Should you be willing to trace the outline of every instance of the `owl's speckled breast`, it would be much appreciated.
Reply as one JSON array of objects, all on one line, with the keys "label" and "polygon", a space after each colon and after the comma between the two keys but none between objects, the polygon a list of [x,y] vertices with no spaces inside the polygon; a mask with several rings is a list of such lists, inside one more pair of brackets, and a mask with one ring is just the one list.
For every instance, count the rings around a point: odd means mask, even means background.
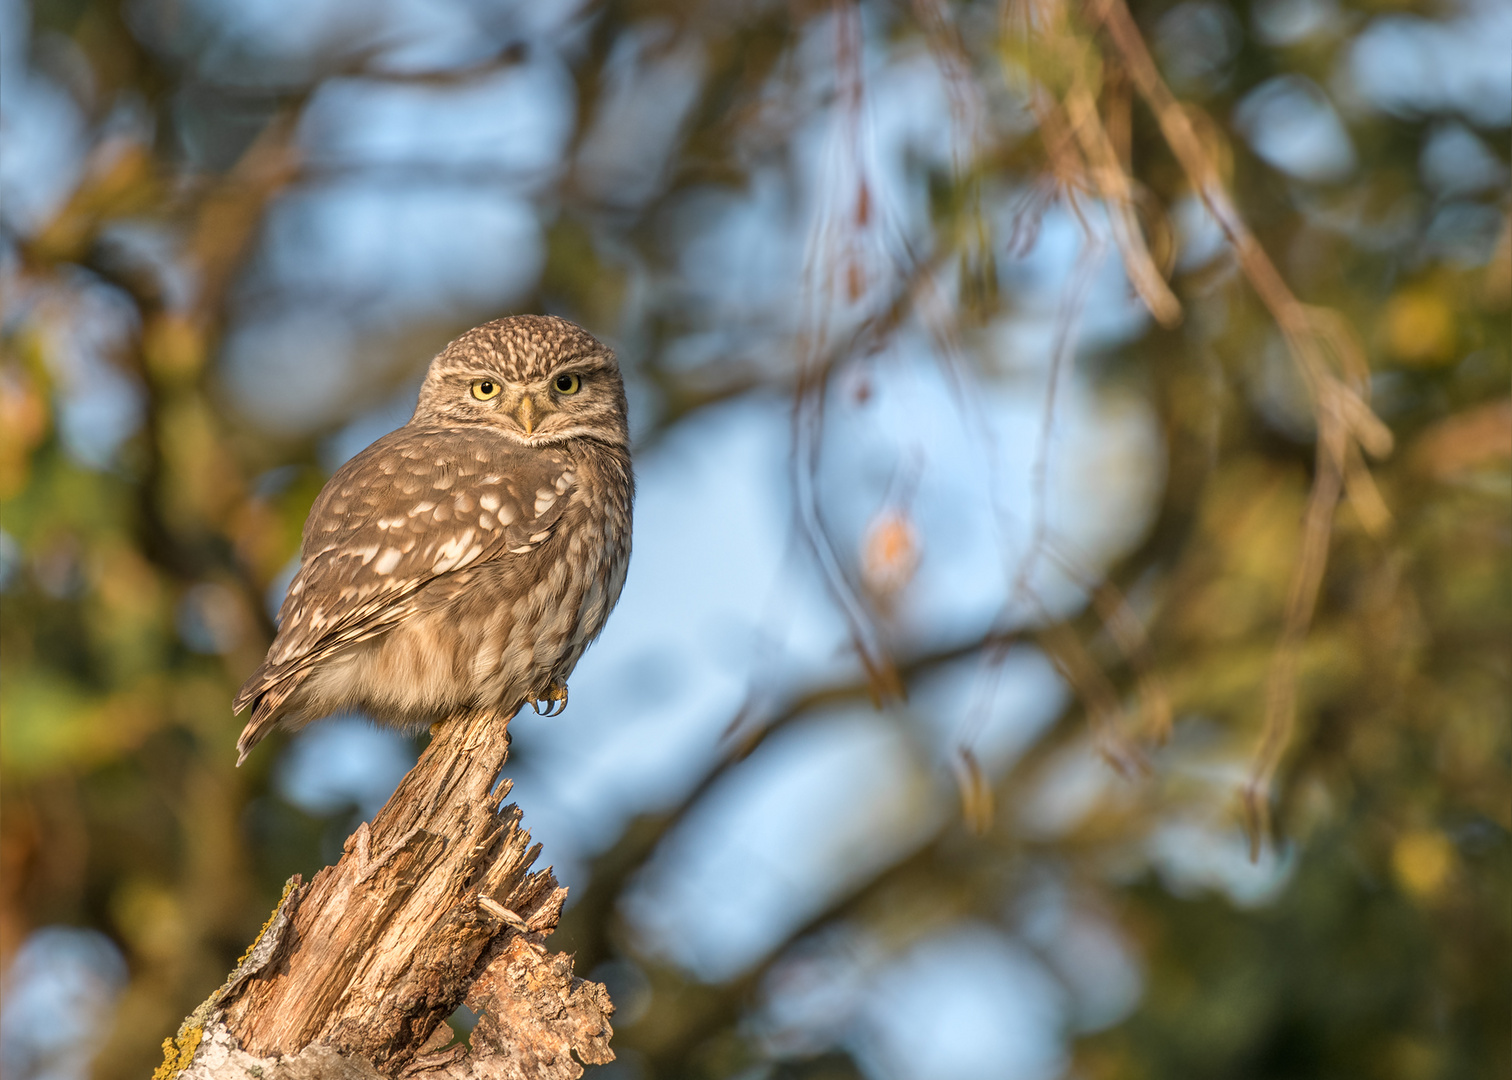
[{"label": "owl's speckled breast", "polygon": [[[335,708],[357,708],[384,723],[417,730],[463,711],[484,708],[511,710],[525,700],[541,697],[554,681],[566,681],[586,648],[600,633],[622,589],[628,568],[630,525],[628,462],[619,462],[604,448],[590,445],[583,454],[588,460],[562,462],[572,480],[565,493],[566,503],[547,534],[516,558],[456,571],[432,579],[412,596],[410,616],[381,635],[351,645],[312,673],[292,707],[317,716]],[[543,495],[532,508],[543,514],[550,504]]]},{"label": "owl's speckled breast", "polygon": [[308,680],[309,710],[317,712],[336,700],[357,707],[382,722],[418,730],[461,711],[483,708],[509,710],[528,699],[540,698],[554,681],[566,681],[589,643],[599,635],[622,589],[628,568],[630,524],[629,500],[605,496],[600,484],[614,485],[612,462],[607,470],[596,464],[579,470],[582,479],[571,487],[567,505],[550,533],[519,558],[436,577],[414,595],[412,616],[382,635],[355,645],[327,663]]}]

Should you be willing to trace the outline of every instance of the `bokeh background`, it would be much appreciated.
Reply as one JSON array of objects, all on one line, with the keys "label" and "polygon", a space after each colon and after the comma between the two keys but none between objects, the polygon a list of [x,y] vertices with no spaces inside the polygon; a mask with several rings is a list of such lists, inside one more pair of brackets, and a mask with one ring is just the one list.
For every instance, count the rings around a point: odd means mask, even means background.
[{"label": "bokeh background", "polygon": [[341,461],[407,418],[428,357],[474,322],[541,310],[577,320],[618,349],[629,385],[640,489],[630,582],[604,636],[576,671],[565,716],[517,720],[511,772],[524,817],[573,899],[556,941],[617,1000],[614,1078],[1136,1080],[1342,1077],[1423,1080],[1509,1076],[1512,940],[1509,688],[1512,535],[1509,191],[1512,7],[1503,0],[1093,0],[581,3],[567,0],[4,0],[0,5],[0,275],[4,295],[0,414],[0,752],[0,1069],[7,1080],[143,1079],[178,1020],[219,983],[294,873],[319,870],[415,759],[420,745],[346,716],[268,743],[236,771],[230,697],[264,652],[310,500]]}]

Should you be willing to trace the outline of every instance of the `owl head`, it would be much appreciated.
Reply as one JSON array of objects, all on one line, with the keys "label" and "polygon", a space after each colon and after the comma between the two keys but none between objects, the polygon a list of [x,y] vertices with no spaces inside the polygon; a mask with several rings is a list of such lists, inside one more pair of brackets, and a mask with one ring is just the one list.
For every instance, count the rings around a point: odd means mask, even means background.
[{"label": "owl head", "polygon": [[526,445],[545,445],[584,437],[627,447],[626,393],[613,351],[573,323],[558,317],[526,315],[501,319],[479,326],[451,342],[432,362],[421,389],[413,423],[438,425],[479,424],[497,427],[504,436]]}]

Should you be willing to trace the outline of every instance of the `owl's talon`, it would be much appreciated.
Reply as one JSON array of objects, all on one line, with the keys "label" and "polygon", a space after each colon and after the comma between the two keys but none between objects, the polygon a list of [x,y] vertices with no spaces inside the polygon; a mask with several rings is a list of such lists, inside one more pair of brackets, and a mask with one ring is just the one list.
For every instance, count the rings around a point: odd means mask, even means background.
[{"label": "owl's talon", "polygon": [[[554,679],[544,696],[532,700],[531,704],[536,714],[548,717],[558,716],[565,710],[568,699],[568,689],[566,683]],[[540,707],[544,702],[546,706],[544,710]]]}]

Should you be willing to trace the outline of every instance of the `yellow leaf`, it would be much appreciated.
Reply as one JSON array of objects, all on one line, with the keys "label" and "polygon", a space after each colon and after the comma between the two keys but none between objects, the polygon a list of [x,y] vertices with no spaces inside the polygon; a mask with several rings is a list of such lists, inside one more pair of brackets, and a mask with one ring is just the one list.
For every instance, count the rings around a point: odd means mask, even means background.
[{"label": "yellow leaf", "polygon": [[1420,900],[1431,901],[1440,893],[1450,877],[1454,867],[1455,857],[1453,844],[1445,834],[1437,830],[1421,829],[1408,832],[1398,839],[1392,850],[1392,866],[1399,882],[1411,895]]},{"label": "yellow leaf", "polygon": [[1387,345],[1392,355],[1401,362],[1415,366],[1438,366],[1454,359],[1456,342],[1455,315],[1449,305],[1439,293],[1427,289],[1415,288],[1400,291],[1388,302],[1385,314],[1385,329]]}]

